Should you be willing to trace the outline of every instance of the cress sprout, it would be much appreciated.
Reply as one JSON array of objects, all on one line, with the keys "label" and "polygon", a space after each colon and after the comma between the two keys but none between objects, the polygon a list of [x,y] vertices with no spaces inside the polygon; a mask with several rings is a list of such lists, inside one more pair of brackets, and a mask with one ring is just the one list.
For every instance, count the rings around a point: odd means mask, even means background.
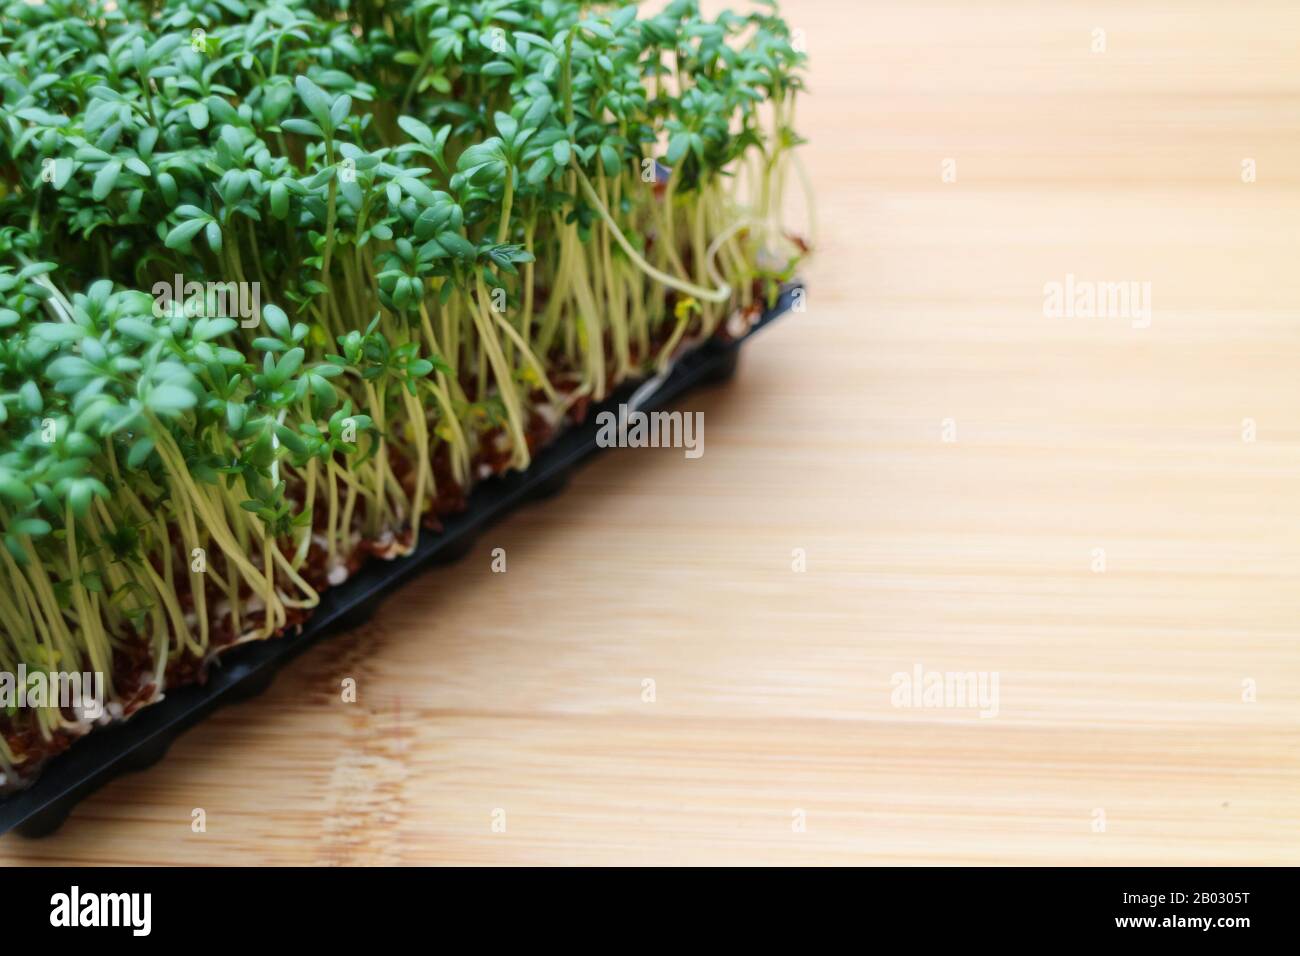
[{"label": "cress sprout", "polygon": [[[539,446],[621,382],[660,370],[687,344],[721,333],[728,318],[752,319],[791,273],[805,246],[782,225],[783,192],[800,140],[793,127],[805,55],[770,3],[755,13],[703,17],[696,0],[672,0],[662,12],[568,0],[44,0],[11,0],[0,14],[0,672],[101,671],[119,716],[196,677],[215,651],[291,627],[368,556],[404,554],[486,475],[526,466]],[[88,727],[77,714],[49,706],[0,716],[0,774],[21,777]]]}]

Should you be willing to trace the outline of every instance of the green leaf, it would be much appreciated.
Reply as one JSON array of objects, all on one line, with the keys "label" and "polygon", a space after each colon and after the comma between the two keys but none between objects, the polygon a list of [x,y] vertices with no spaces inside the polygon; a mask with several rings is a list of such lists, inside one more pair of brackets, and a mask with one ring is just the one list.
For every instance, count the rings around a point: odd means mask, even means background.
[{"label": "green leaf", "polygon": [[49,534],[52,530],[51,525],[43,519],[32,517],[26,517],[13,521],[12,530],[15,534],[41,537]]},{"label": "green leaf", "polygon": [[293,376],[301,366],[305,357],[305,350],[299,347],[295,347],[286,352],[277,364],[276,373],[281,381],[287,380]]},{"label": "green leaf", "polygon": [[670,166],[675,166],[686,153],[690,147],[690,139],[688,134],[684,132],[678,132],[671,136],[665,162]]},{"label": "green leaf", "polygon": [[598,38],[610,41],[615,39],[614,33],[608,27],[596,20],[584,20],[579,25]]},{"label": "green leaf", "polygon": [[352,105],[351,97],[345,95],[341,95],[332,103],[329,113],[331,128],[336,128],[344,123],[351,111]]},{"label": "green leaf", "polygon": [[114,158],[104,165],[95,176],[92,191],[92,196],[97,202],[105,199],[113,189],[122,170],[122,162]]},{"label": "green leaf", "polygon": [[24,411],[33,415],[39,414],[45,406],[38,386],[35,381],[28,380],[19,389],[20,400]]},{"label": "green leaf", "polygon": [[114,326],[115,331],[129,338],[146,343],[151,343],[159,339],[159,333],[153,326],[141,320],[128,317],[125,317],[117,320]]},{"label": "green leaf", "polygon": [[311,121],[303,119],[292,118],[283,121],[280,125],[282,129],[296,134],[320,138],[324,138],[324,132],[319,125]]},{"label": "green leaf", "polygon": [[136,440],[128,452],[127,461],[128,469],[137,470],[141,468],[154,450],[154,442],[152,438],[145,436]]},{"label": "green leaf", "polygon": [[398,126],[420,144],[431,150],[434,146],[434,135],[431,129],[425,124],[417,119],[407,116],[402,116],[397,119]]},{"label": "green leaf", "polygon": [[509,114],[499,111],[494,114],[494,123],[503,140],[510,142],[514,140],[518,130],[518,123]]},{"label": "green leaf", "polygon": [[170,230],[165,240],[165,245],[171,249],[184,250],[188,248],[190,242],[206,225],[205,220],[193,219],[177,225]]},{"label": "green leaf", "polygon": [[621,9],[611,17],[611,21],[612,29],[617,33],[623,32],[630,24],[636,20],[637,8],[633,3]]},{"label": "green leaf", "polygon": [[278,181],[271,184],[268,191],[271,211],[273,216],[278,220],[284,220],[288,214],[289,204],[289,195],[286,186]]},{"label": "green leaf", "polygon": [[66,186],[74,171],[74,160],[67,157],[61,157],[54,160],[52,185],[57,189],[61,190]]},{"label": "green leaf", "polygon": [[233,318],[225,317],[201,318],[195,325],[192,331],[192,337],[198,341],[210,341],[228,333],[238,327],[238,323]]},{"label": "green leaf", "polygon": [[146,400],[146,407],[157,414],[170,415],[176,415],[196,405],[196,398],[192,392],[178,385],[165,383],[156,386],[151,390]]},{"label": "green leaf", "polygon": [[555,170],[555,164],[551,155],[547,154],[535,161],[529,169],[526,178],[529,183],[537,185],[544,181]]},{"label": "green leaf", "polygon": [[4,471],[0,473],[0,497],[9,503],[21,507],[30,503],[35,499],[35,495],[27,485],[13,476],[12,472]]},{"label": "green leaf", "polygon": [[611,143],[603,143],[600,147],[600,154],[606,175],[611,177],[618,176],[620,165],[620,160],[618,151]]},{"label": "green leaf", "polygon": [[155,178],[162,194],[165,203],[169,205],[174,205],[178,197],[178,187],[175,178],[170,173],[162,172]]},{"label": "green leaf", "polygon": [[334,125],[331,121],[331,101],[327,94],[309,78],[304,75],[298,75],[295,79],[295,87],[304,104],[320,126],[327,129],[332,129]]},{"label": "green leaf", "polygon": [[451,231],[440,234],[436,237],[438,244],[454,256],[465,259],[473,259],[476,255],[476,249],[471,243],[459,234]]},{"label": "green leaf", "polygon": [[267,304],[262,306],[262,317],[273,334],[281,339],[288,339],[290,335],[290,323],[286,314],[280,307],[273,304]]}]

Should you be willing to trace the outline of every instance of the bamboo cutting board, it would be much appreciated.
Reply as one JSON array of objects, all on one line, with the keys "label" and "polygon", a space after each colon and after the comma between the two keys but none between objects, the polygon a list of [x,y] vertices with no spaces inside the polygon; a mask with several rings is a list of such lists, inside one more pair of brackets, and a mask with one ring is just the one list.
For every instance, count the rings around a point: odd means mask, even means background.
[{"label": "bamboo cutting board", "polygon": [[[807,308],[752,342],[733,383],[688,397],[682,408],[705,413],[705,455],[688,461],[679,450],[619,450],[585,467],[565,494],[498,525],[462,564],[425,574],[388,600],[369,624],[310,650],[261,698],[224,711],[182,738],[162,763],[94,795],[52,839],[0,841],[4,863],[849,863],[1300,864],[1300,333],[1300,8],[1286,0],[1229,7],[1214,2],[990,4],[786,0],[814,64],[799,119],[822,222]],[[1045,284],[1078,281],[1150,283],[1151,320],[1045,316]],[[902,707],[899,677],[916,671],[997,675],[997,709]],[[343,679],[356,680],[357,703],[342,702]],[[505,549],[506,573],[491,571],[494,548]]]}]

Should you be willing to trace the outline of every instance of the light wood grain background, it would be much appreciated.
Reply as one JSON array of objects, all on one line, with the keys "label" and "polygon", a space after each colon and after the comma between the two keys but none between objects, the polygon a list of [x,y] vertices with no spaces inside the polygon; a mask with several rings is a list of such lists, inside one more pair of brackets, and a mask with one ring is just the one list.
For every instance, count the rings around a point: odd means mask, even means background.
[{"label": "light wood grain background", "polygon": [[[390,599],[370,625],[311,650],[264,697],[223,712],[183,738],[163,763],[89,798],[53,839],[0,841],[1,861],[216,863],[857,863],[1300,864],[1300,60],[1300,8],[1293,2],[888,3],[787,0],[814,63],[800,116],[821,213],[820,255],[807,269],[809,307],[752,342],[735,382],[691,397],[682,407],[705,412],[706,455],[692,462],[673,451],[625,450],[591,463],[561,497],[518,514],[486,537],[463,564],[427,574]],[[1154,322],[1043,318],[1043,284],[1065,278],[1151,281]],[[999,715],[892,707],[891,675],[923,667],[1000,674]],[[340,702],[342,678],[358,680],[359,703]],[[494,547],[507,550],[508,573],[489,573]],[[207,833],[190,832],[193,808],[207,811]],[[1242,159],[1257,161],[1258,182],[1241,182]],[[940,182],[943,159],[956,160],[957,182]],[[807,572],[791,571],[794,548],[807,549]],[[1107,53],[1090,52],[1096,27],[1106,30]],[[1094,548],[1106,549],[1106,573],[1091,571]],[[642,702],[642,680],[655,680],[656,701]],[[957,441],[941,441],[943,420],[953,419]]]}]

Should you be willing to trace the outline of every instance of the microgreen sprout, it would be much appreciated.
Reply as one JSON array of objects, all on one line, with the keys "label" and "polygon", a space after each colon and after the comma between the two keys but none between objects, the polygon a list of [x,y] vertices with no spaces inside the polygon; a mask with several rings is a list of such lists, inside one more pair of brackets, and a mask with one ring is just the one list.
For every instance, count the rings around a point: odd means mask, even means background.
[{"label": "microgreen sprout", "polygon": [[[671,0],[661,12],[571,0],[45,0],[10,0],[0,18],[0,671],[101,671],[121,716],[196,675],[218,650],[290,628],[368,555],[402,555],[485,475],[522,467],[565,421],[624,381],[661,371],[685,346],[718,333],[729,316],[753,317],[806,248],[783,226],[784,188],[800,140],[793,127],[804,56],[770,3],[760,13],[703,16],[696,0]],[[0,776],[20,776],[87,727],[79,715],[49,707],[0,717]]]}]

